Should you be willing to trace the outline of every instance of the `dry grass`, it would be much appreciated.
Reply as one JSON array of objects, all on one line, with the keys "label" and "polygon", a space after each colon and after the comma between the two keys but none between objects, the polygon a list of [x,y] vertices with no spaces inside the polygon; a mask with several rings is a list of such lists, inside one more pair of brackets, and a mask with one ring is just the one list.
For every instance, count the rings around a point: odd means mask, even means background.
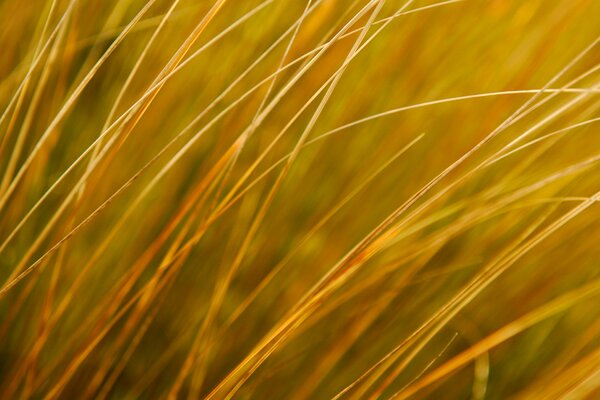
[{"label": "dry grass", "polygon": [[600,2],[593,0],[347,0],[209,0],[5,0],[0,3],[0,269],[0,399],[152,399],[156,398],[255,399],[600,399],[600,195]]}]

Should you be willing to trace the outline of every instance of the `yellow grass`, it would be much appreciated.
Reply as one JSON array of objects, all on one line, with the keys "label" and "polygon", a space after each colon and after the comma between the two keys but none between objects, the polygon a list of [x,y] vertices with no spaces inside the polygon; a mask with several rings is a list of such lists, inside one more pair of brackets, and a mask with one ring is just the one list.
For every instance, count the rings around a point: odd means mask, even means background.
[{"label": "yellow grass", "polygon": [[298,0],[117,0],[5,0],[0,3],[0,295],[0,399],[600,399],[600,153],[600,2],[593,0]]}]

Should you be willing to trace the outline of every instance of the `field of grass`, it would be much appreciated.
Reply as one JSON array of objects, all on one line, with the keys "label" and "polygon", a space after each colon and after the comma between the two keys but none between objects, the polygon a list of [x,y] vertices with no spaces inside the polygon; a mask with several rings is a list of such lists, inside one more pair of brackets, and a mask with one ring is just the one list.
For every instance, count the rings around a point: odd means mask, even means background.
[{"label": "field of grass", "polygon": [[600,0],[1,0],[0,11],[0,399],[533,399],[600,399],[600,204]]}]

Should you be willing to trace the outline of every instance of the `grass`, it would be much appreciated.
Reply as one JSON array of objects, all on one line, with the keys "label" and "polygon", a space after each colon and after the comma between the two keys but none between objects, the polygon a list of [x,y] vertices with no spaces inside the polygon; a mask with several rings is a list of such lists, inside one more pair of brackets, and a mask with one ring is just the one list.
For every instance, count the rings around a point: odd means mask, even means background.
[{"label": "grass", "polygon": [[177,0],[41,0],[30,2],[7,0],[1,3],[0,112],[0,398],[14,399],[364,399],[594,399],[600,396],[600,312],[599,181],[600,3],[592,0],[407,0],[205,1]]}]

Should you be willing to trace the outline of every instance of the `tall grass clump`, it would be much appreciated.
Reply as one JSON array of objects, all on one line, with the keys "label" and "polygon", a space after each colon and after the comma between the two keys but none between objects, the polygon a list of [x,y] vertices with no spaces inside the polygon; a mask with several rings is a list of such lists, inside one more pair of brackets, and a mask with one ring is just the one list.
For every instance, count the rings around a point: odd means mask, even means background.
[{"label": "tall grass clump", "polygon": [[595,0],[52,0],[2,0],[0,10],[0,399],[600,399],[600,205],[600,2]]}]

